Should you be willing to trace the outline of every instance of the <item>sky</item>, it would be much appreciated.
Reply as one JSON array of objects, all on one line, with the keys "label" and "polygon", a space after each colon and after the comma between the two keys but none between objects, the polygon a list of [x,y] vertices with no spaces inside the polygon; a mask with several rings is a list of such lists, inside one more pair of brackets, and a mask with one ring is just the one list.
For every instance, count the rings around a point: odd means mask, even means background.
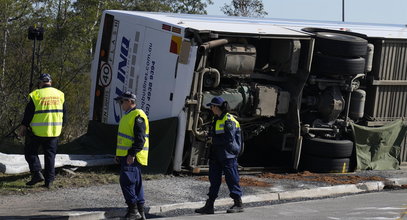
[{"label": "sky", "polygon": [[[266,18],[298,19],[332,21],[342,21],[342,1],[345,3],[345,22],[358,22],[373,23],[396,24],[407,24],[407,0],[263,0],[263,3],[265,10],[268,14]],[[230,4],[231,0],[213,0],[214,4],[207,7],[207,11],[209,15],[224,15],[220,9],[225,3]]]}]

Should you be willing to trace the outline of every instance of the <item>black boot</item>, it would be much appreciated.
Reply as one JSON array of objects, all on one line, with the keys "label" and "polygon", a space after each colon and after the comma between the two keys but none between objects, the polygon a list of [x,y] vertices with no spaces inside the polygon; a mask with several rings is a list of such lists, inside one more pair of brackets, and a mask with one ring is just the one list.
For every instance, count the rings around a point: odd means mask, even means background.
[{"label": "black boot", "polygon": [[26,183],[26,185],[31,186],[36,184],[37,183],[44,181],[44,178],[41,172],[39,171],[35,171],[31,173],[31,177],[32,176],[30,181]]},{"label": "black boot", "polygon": [[239,199],[234,199],[234,204],[231,208],[227,209],[227,213],[233,213],[242,212],[244,211],[243,206],[243,204],[241,198],[237,198]]},{"label": "black boot", "polygon": [[214,200],[208,199],[207,199],[204,207],[200,208],[195,210],[196,213],[205,214],[214,214]]},{"label": "black boot", "polygon": [[133,220],[137,220],[141,219],[141,217],[137,209],[137,205],[135,204],[128,204],[128,207],[126,215],[123,217],[126,219]]},{"label": "black boot", "polygon": [[52,189],[53,181],[45,181],[45,184],[41,187],[44,187],[48,189]]},{"label": "black boot", "polygon": [[146,220],[144,208],[144,204],[140,204],[142,203],[138,204],[137,203],[137,208],[139,213],[141,217],[140,220]]}]

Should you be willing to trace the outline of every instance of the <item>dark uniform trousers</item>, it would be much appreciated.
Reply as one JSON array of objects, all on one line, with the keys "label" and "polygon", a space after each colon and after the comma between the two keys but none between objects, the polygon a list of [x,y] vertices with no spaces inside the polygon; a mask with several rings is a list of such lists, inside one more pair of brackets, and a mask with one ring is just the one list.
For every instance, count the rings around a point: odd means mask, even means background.
[{"label": "dark uniform trousers", "polygon": [[141,174],[141,165],[136,161],[132,164],[128,165],[126,161],[126,157],[120,157],[120,164],[121,168],[120,173],[120,185],[127,204],[144,204],[145,202],[144,197],[144,193]]},{"label": "dark uniform trousers", "polygon": [[239,176],[238,169],[237,158],[224,159],[220,160],[215,158],[209,160],[209,176],[210,186],[208,195],[210,200],[215,200],[218,196],[219,191],[222,179],[222,173],[224,173],[226,182],[230,192],[230,197],[233,199],[239,199],[242,195],[242,191],[239,185]]},{"label": "dark uniform trousers", "polygon": [[39,146],[41,145],[44,153],[44,174],[45,182],[52,182],[55,178],[55,156],[57,151],[58,137],[40,137],[33,135],[27,135],[26,138],[24,154],[25,152],[25,158],[29,166],[30,172],[37,172],[41,171],[41,166],[40,161],[38,155]]}]

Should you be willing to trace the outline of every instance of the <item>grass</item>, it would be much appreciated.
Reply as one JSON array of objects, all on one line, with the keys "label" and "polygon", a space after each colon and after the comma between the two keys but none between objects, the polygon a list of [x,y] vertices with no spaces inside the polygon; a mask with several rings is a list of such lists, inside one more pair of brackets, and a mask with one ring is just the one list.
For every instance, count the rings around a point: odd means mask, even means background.
[{"label": "grass", "polygon": [[[73,172],[66,168],[56,168],[56,178],[53,184],[52,190],[55,190],[63,188],[75,188],[92,186],[96,185],[113,184],[119,184],[119,165],[113,165],[109,166],[76,168]],[[39,183],[34,186],[26,186],[26,184],[31,178],[30,173],[14,174],[13,175],[0,173],[0,197],[3,195],[23,195],[49,190],[40,186],[45,183]],[[0,142],[0,153],[13,154],[23,154],[24,150],[24,146],[22,142],[18,143],[7,139]],[[156,175],[152,174],[143,174],[143,179],[146,180],[160,179],[165,177],[165,175],[159,174]],[[86,154],[81,147],[81,152],[78,150],[75,154]],[[60,153],[60,147],[63,151],[63,146],[58,146],[58,153]],[[40,152],[41,154],[41,147]]]},{"label": "grass", "polygon": [[[74,172],[68,169],[56,168],[56,178],[53,184],[53,188],[50,190],[56,190],[64,188],[76,188],[93,186],[97,185],[114,184],[119,184],[119,168],[116,164],[111,166],[78,168]],[[26,182],[28,182],[31,177],[29,173],[19,174],[12,174],[14,175],[0,173],[0,195],[24,195],[38,192],[47,191],[48,189],[41,187],[44,183],[39,183],[34,186],[26,186]],[[143,180],[152,180],[165,178],[167,175],[159,174],[143,174]]]},{"label": "grass", "polygon": [[[116,164],[111,166],[79,168],[72,172],[69,172],[69,169],[56,168],[56,178],[53,184],[52,190],[56,190],[60,188],[74,188],[98,185],[119,183],[119,168]],[[26,186],[26,184],[31,178],[30,173],[14,174],[13,175],[0,173],[0,195],[22,195],[44,191],[49,190],[41,186],[44,182],[36,184],[35,186]],[[0,152],[8,154],[24,154],[24,148],[23,141],[16,142],[9,139],[0,140]],[[38,153],[42,153],[41,148]]]},{"label": "grass", "polygon": [[[85,168],[80,168],[72,172],[66,171],[66,169],[57,168],[56,178],[53,184],[52,190],[56,190],[62,188],[74,188],[108,184],[118,183],[119,177],[119,172],[118,167],[114,166],[105,166],[107,167]],[[31,193],[39,192],[49,190],[40,186],[44,183],[39,183],[34,186],[26,186],[25,183],[29,181],[31,177],[29,173],[21,174],[16,174],[12,175],[8,174],[0,174],[0,195],[23,195]]]}]

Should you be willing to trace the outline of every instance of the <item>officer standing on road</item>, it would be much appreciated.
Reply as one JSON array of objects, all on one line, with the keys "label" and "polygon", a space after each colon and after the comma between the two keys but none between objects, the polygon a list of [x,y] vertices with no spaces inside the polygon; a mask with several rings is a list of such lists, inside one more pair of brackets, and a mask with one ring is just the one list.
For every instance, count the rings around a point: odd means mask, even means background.
[{"label": "officer standing on road", "polygon": [[221,97],[217,96],[212,99],[210,103],[207,104],[211,109],[214,115],[212,127],[210,134],[212,138],[212,144],[209,159],[209,176],[210,186],[208,196],[209,196],[204,207],[195,210],[195,212],[203,214],[214,214],[214,202],[218,195],[218,194],[222,179],[222,173],[224,173],[226,182],[230,192],[230,197],[234,200],[234,204],[231,208],[227,209],[227,213],[243,212],[243,206],[241,198],[242,192],[239,182],[239,178],[237,158],[240,151],[242,142],[241,135],[240,124],[232,115],[228,113],[229,109],[228,103]]},{"label": "officer standing on road", "polygon": [[130,92],[126,92],[114,99],[120,103],[122,109],[125,113],[119,123],[116,153],[116,161],[121,165],[120,178],[120,184],[128,209],[125,218],[130,219],[145,219],[144,208],[144,202],[145,204],[141,172],[141,166],[147,166],[148,159],[149,139],[149,124],[147,116],[142,109],[136,109],[136,95]]},{"label": "officer standing on road", "polygon": [[[45,73],[40,75],[39,80],[39,89],[35,90],[29,94],[30,101],[27,105],[25,109],[24,117],[21,124],[19,132],[20,136],[27,136],[25,140],[25,157],[32,175],[31,180],[25,184],[28,185],[34,185],[45,180],[45,187],[50,188],[55,178],[55,158],[57,150],[58,138],[61,133],[65,117],[66,119],[64,100],[65,102],[64,93],[57,89],[52,87],[51,84],[52,80],[50,75]],[[41,171],[41,166],[38,154],[38,149],[40,145],[43,147],[45,167],[44,173],[45,175],[45,179]]]}]

